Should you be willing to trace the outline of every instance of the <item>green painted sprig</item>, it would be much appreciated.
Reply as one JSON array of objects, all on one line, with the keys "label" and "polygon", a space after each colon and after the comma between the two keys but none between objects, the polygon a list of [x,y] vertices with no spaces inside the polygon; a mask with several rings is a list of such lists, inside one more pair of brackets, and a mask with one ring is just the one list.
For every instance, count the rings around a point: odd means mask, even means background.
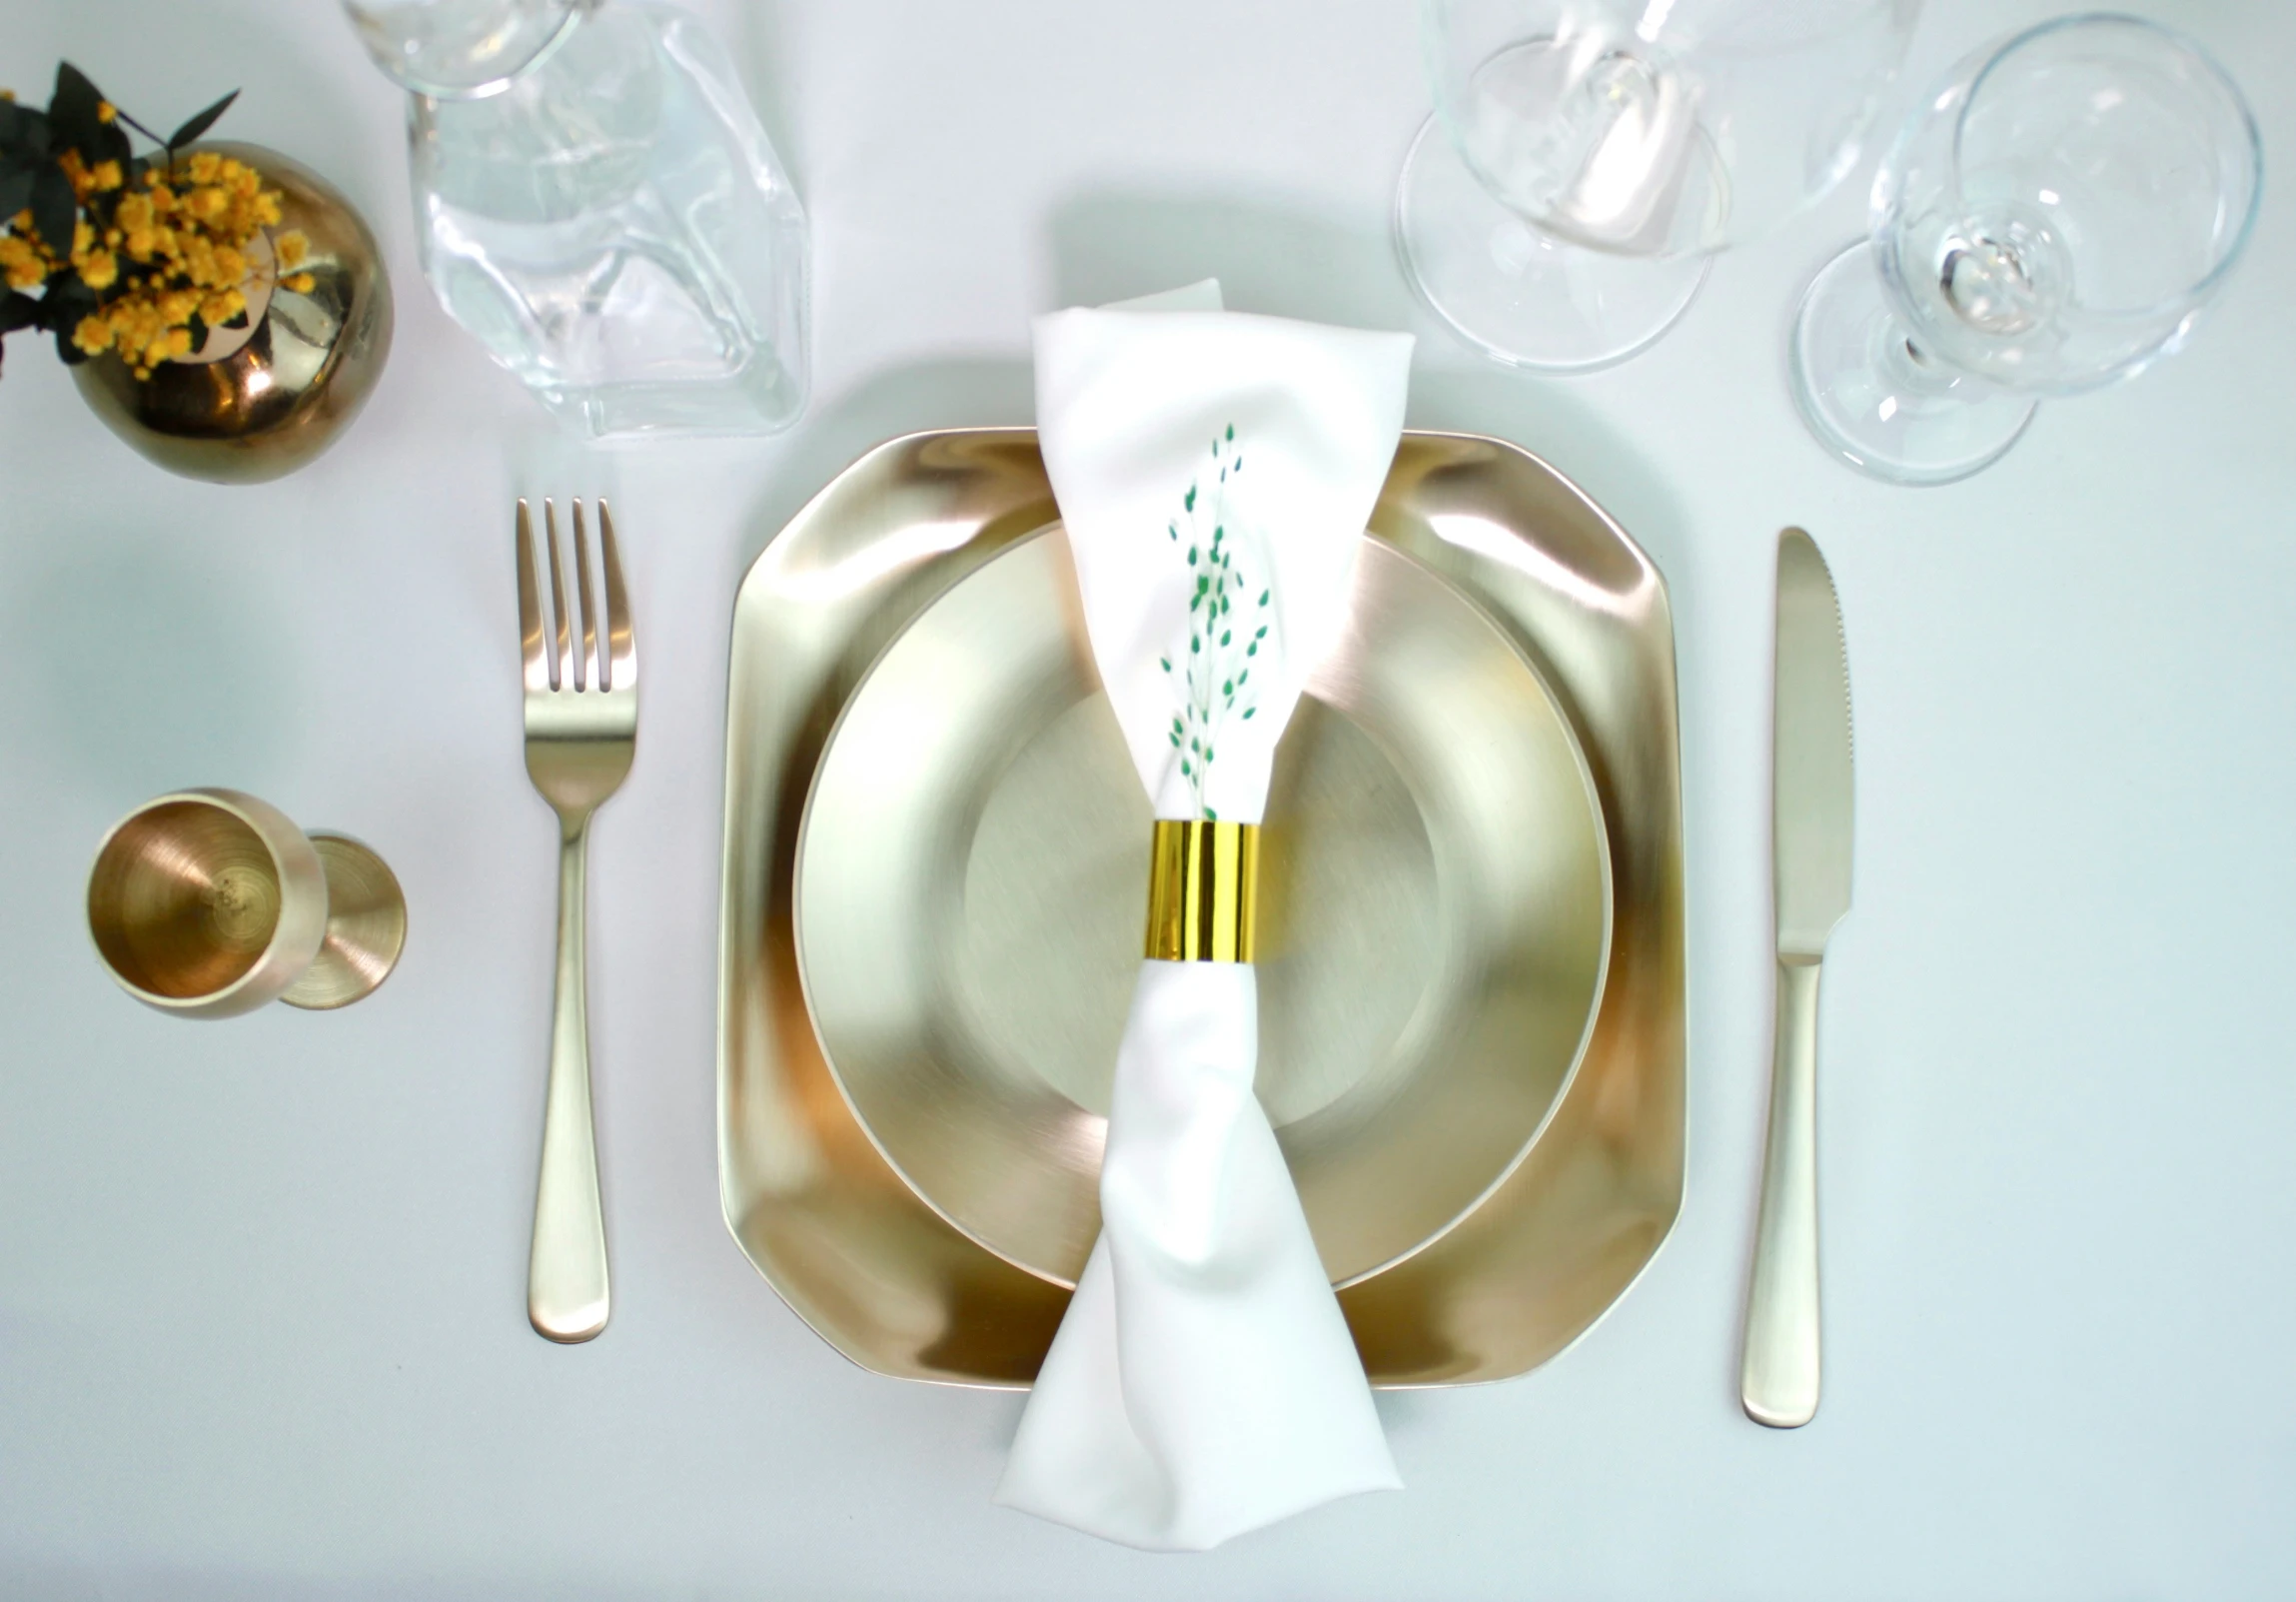
[{"label": "green painted sprig", "polygon": [[1159,658],[1164,674],[1180,678],[1186,695],[1168,733],[1203,817],[1217,821],[1216,809],[1205,803],[1205,785],[1218,752],[1217,736],[1229,717],[1248,722],[1257,712],[1258,694],[1251,678],[1266,646],[1272,653],[1272,591],[1264,575],[1255,581],[1238,555],[1238,545],[1257,544],[1231,513],[1230,491],[1243,466],[1232,423],[1211,443],[1212,476],[1191,482],[1182,501],[1182,514],[1167,525],[1173,545],[1183,546],[1192,581],[1189,604],[1189,642],[1184,672],[1169,658]]}]

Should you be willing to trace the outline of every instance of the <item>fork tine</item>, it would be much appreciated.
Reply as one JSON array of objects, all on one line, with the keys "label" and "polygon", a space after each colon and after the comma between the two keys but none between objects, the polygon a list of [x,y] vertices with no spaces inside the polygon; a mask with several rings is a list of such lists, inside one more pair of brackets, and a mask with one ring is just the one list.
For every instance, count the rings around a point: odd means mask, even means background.
[{"label": "fork tine", "polygon": [[529,693],[551,689],[540,602],[531,515],[528,501],[522,497],[517,502],[515,538],[522,653],[525,687]]},{"label": "fork tine", "polygon": [[607,688],[600,672],[597,635],[597,619],[582,499],[576,497],[572,502],[574,553],[580,618],[582,684],[591,691]]},{"label": "fork tine", "polygon": [[571,646],[570,621],[554,501],[545,497],[544,508],[555,626],[556,664],[555,686],[562,692],[571,692],[579,688],[574,672]]},{"label": "fork tine", "polygon": [[611,516],[606,502],[601,498],[597,504],[600,535],[609,664],[608,686],[615,690],[635,690],[637,680],[632,622],[622,578]]}]

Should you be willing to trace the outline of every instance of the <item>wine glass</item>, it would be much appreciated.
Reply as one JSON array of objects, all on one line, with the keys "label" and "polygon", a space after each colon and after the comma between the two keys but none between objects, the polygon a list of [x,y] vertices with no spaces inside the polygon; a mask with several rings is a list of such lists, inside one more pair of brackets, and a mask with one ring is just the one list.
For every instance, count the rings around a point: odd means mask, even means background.
[{"label": "wine glass", "polygon": [[1870,236],[1821,268],[1805,293],[1791,339],[1790,368],[1796,402],[1814,435],[1845,461],[1876,477],[1907,485],[1945,484],[1987,467],[2018,439],[2041,397],[2076,394],[2127,378],[2182,346],[2243,248],[2261,197],[2260,135],[2240,91],[2200,46],[2180,33],[2134,17],[2094,14],[2060,18],[2006,38],[1965,59],[1916,106],[1885,159],[1874,188]]},{"label": "wine glass", "polygon": [[597,0],[342,0],[346,11],[377,65],[411,92],[442,99],[479,99],[498,92],[564,40],[580,17]]},{"label": "wine glass", "polygon": [[1395,233],[1407,276],[1428,305],[1488,356],[1509,365],[1552,372],[1588,371],[1628,358],[1665,332],[1693,300],[1715,251],[1759,235],[1828,191],[1857,165],[1910,31],[1918,0],[1423,0],[1423,37],[1436,105],[1408,155],[1396,194]]}]

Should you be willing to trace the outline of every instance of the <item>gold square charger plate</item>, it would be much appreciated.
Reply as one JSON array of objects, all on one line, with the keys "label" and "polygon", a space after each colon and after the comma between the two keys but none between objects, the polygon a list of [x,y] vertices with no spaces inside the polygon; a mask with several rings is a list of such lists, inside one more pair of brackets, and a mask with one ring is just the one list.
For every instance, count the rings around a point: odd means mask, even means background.
[{"label": "gold square charger plate", "polygon": [[[724,1217],[751,1262],[814,1329],[862,1366],[899,1377],[1010,1387],[1034,1376],[1097,1220],[1091,1195],[1107,1070],[1136,953],[1147,816],[1071,617],[1064,541],[1030,430],[918,435],[879,447],[837,478],[766,548],[736,599],[729,689],[720,993],[719,1160]],[[1355,603],[1356,637],[1304,702],[1270,807],[1304,848],[1274,868],[1276,957],[1265,964],[1262,1086],[1373,1382],[1390,1386],[1468,1383],[1525,1372],[1592,1325],[1648,1261],[1677,1213],[1682,1187],[1683,1015],[1680,803],[1671,615],[1659,573],[1619,528],[1542,461],[1501,441],[1408,434],[1374,513]]]}]

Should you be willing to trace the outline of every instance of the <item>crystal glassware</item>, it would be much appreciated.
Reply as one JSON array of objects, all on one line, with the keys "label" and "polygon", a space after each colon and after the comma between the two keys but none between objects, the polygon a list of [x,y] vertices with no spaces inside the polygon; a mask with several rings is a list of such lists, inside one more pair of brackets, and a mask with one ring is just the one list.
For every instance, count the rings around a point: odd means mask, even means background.
[{"label": "crystal glassware", "polygon": [[2134,17],[2094,14],[2057,18],[1969,55],[1915,107],[1885,159],[1874,187],[1870,237],[1833,258],[1808,286],[1792,333],[1789,365],[1796,403],[1815,436],[1843,460],[1875,477],[1910,486],[1949,483],[1989,466],[2020,437],[2040,397],[2072,395],[2129,377],[2183,345],[2247,241],[2262,189],[2260,135],[2239,89],[2198,44],[2180,33]]},{"label": "crystal glassware", "polygon": [[1913,23],[1918,0],[1422,0],[1423,36],[1436,107],[1408,154],[1396,197],[1395,233],[1407,275],[1424,301],[1479,350],[1507,365],[1554,372],[1589,371],[1627,358],[1663,334],[1694,299],[1714,252],[1760,235],[1834,187],[1860,160]]},{"label": "crystal glassware", "polygon": [[589,436],[770,433],[795,421],[808,384],[807,229],[801,205],[718,40],[695,18],[669,5],[569,0],[343,0],[376,62],[411,91],[410,149],[421,261],[441,304],[552,411]]}]

